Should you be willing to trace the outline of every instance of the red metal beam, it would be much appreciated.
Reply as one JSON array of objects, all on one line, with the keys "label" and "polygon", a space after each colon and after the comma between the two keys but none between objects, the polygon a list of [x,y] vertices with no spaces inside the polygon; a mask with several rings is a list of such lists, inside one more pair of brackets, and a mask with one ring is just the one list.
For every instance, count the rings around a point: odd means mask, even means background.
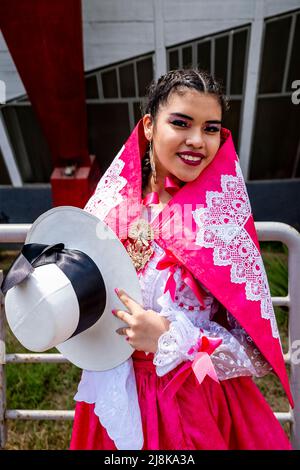
[{"label": "red metal beam", "polygon": [[[87,124],[87,114],[86,110],[82,36],[81,0],[0,0],[0,26],[8,47],[32,104],[50,149],[55,170],[51,178],[54,204],[58,205],[72,202],[72,196],[75,204],[79,197],[74,194],[75,188],[85,195],[79,204],[84,205],[83,199],[88,198],[87,188],[93,188],[95,173],[99,174],[95,159],[91,158],[88,151]],[[65,167],[75,166],[75,170],[66,180]],[[70,184],[73,180],[74,188]],[[68,192],[67,187],[71,188]]]}]

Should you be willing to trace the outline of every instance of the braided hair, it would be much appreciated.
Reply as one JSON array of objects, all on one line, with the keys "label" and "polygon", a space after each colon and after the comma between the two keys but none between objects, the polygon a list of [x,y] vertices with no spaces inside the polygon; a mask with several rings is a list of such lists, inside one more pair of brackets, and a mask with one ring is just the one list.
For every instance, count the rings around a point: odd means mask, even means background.
[{"label": "braided hair", "polygon": [[[156,83],[154,79],[149,87],[147,104],[144,109],[144,114],[150,114],[154,121],[161,105],[166,103],[171,93],[176,91],[180,92],[185,88],[194,89],[202,93],[214,95],[217,99],[221,107],[223,115],[229,108],[228,99],[224,94],[222,84],[214,78],[207,71],[196,69],[180,69],[176,70],[172,70],[161,76]],[[142,191],[147,186],[151,170],[149,154],[149,149],[146,153],[142,163]]]}]

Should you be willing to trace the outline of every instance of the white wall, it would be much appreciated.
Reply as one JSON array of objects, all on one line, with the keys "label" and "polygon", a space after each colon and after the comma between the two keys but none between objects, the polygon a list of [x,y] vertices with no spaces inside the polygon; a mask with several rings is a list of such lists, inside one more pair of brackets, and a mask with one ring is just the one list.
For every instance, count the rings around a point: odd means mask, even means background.
[{"label": "white wall", "polygon": [[[155,37],[153,0],[82,0],[83,10],[84,58],[86,71],[90,70],[152,51],[160,47]],[[251,22],[255,14],[256,0],[165,0],[161,0],[163,21],[164,39],[165,45],[169,46]],[[1,33],[0,34],[0,79],[5,81],[7,90],[7,99],[11,99],[26,93]],[[264,16],[267,17],[300,7],[300,0],[257,0],[263,2]]]},{"label": "white wall", "polygon": [[125,59],[146,53],[154,49],[153,6],[152,0],[82,0],[83,14],[84,52],[85,69],[89,70],[97,68],[101,66],[121,61]]}]

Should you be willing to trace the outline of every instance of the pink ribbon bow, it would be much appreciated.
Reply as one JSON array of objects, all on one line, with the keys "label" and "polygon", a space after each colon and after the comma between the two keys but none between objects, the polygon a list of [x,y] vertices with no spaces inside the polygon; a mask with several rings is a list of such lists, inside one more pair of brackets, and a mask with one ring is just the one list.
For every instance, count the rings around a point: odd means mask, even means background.
[{"label": "pink ribbon bow", "polygon": [[[167,176],[165,177],[164,186],[165,190],[171,195],[173,196],[180,188],[172,179],[171,177]],[[158,192],[154,191],[155,192],[148,193],[144,199],[143,198],[142,202],[147,208],[150,205],[154,204],[158,204],[160,202]]]},{"label": "pink ribbon bow", "polygon": [[191,354],[196,351],[198,351],[193,361],[189,361],[183,365],[166,386],[163,391],[163,392],[167,391],[173,396],[188,377],[193,371],[199,386],[203,381],[207,374],[213,380],[219,383],[217,375],[210,356],[213,352],[222,342],[222,338],[214,338],[202,336],[199,340],[197,345],[187,353]]},{"label": "pink ribbon bow", "polygon": [[176,183],[173,180],[173,179],[168,176],[165,177],[164,187],[167,192],[171,195],[173,196],[180,188],[180,186]]},{"label": "pink ribbon bow", "polygon": [[142,201],[143,204],[147,207],[153,204],[158,204],[159,202],[159,197],[157,192],[150,192],[152,193],[148,193],[144,199]]},{"label": "pink ribbon bow", "polygon": [[192,275],[185,266],[180,264],[179,260],[175,257],[171,251],[167,250],[165,254],[156,265],[156,269],[163,270],[169,268],[168,278],[166,284],[165,288],[164,293],[169,291],[173,302],[175,298],[176,286],[176,282],[174,277],[177,267],[181,267],[181,275],[182,281],[192,289],[202,306],[205,307],[205,304],[203,298],[205,294],[204,292],[197,283]]}]

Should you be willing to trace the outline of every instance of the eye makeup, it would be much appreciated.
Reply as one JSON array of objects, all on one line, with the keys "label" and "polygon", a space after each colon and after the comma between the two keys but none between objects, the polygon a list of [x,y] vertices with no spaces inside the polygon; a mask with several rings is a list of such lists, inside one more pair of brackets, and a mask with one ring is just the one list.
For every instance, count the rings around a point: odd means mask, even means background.
[{"label": "eye makeup", "polygon": [[[180,113],[171,113],[169,116],[169,118],[170,120],[178,118],[181,119],[189,121],[195,121],[193,120],[195,119],[190,116]],[[221,120],[208,120],[204,122],[207,124],[220,124],[221,126]]]},{"label": "eye makeup", "polygon": [[189,123],[187,121],[180,119],[174,119],[172,120],[171,118],[170,123],[172,124],[179,127],[183,127],[184,128],[189,127]]},{"label": "eye makeup", "polygon": [[[169,122],[177,127],[187,128],[194,119],[191,117],[187,115],[180,113],[171,113],[169,117]],[[221,127],[221,121],[219,120],[207,120],[204,125],[204,129],[209,132],[215,133],[220,131]]]},{"label": "eye makeup", "polygon": [[211,132],[215,133],[220,131],[221,129],[221,125],[214,125],[210,124],[206,126],[205,125],[204,130],[205,130],[209,132]]}]

